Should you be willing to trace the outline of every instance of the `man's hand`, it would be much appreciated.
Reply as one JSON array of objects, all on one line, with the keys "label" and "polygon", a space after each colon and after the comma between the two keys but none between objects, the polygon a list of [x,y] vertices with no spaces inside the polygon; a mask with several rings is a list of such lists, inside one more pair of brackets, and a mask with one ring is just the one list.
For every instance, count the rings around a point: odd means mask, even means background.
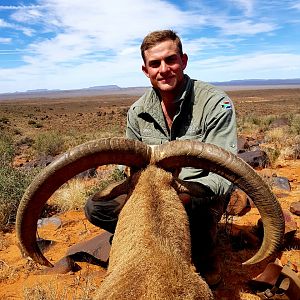
[{"label": "man's hand", "polygon": [[189,194],[185,193],[179,193],[178,195],[183,204],[184,205],[188,204],[190,202],[191,198],[191,196]]}]

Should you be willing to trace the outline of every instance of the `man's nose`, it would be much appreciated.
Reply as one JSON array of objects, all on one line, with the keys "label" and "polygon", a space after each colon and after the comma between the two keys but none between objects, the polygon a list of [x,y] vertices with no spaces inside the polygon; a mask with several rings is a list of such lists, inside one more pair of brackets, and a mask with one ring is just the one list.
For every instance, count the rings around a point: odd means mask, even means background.
[{"label": "man's nose", "polygon": [[160,68],[160,72],[163,73],[168,71],[169,70],[169,66],[168,65],[165,61],[161,61]]}]

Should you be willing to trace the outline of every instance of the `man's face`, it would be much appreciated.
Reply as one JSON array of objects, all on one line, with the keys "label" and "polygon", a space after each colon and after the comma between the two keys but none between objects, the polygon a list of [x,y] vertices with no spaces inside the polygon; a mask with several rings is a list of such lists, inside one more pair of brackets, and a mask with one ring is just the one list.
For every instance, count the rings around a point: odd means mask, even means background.
[{"label": "man's face", "polygon": [[150,80],[153,87],[158,90],[162,93],[167,93],[169,92],[174,93],[178,92],[181,88],[184,81],[184,72],[183,72],[186,67],[188,58],[186,54],[180,55],[179,50],[175,42],[171,40],[167,40],[158,44],[153,47],[146,50],[144,54],[145,56],[145,63],[142,67],[142,69],[145,74]]}]

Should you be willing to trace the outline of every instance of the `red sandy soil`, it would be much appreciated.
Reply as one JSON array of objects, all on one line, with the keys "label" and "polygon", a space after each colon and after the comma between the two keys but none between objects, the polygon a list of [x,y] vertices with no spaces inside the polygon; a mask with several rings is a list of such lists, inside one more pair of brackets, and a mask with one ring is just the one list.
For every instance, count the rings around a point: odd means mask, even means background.
[{"label": "red sandy soil", "polygon": [[[126,121],[126,112],[129,106],[137,97],[122,95],[110,97],[106,96],[99,97],[64,99],[53,100],[45,99],[14,101],[5,101],[0,104],[0,115],[8,118],[9,124],[0,124],[4,128],[20,131],[23,137],[30,137],[34,139],[37,134],[51,130],[58,131],[63,134],[79,133],[90,138],[123,135]],[[96,290],[105,274],[105,269],[85,263],[79,263],[82,269],[76,273],[43,275],[37,273],[45,268],[22,256],[18,246],[18,242],[14,231],[5,233],[0,232],[0,299],[93,299]],[[247,281],[256,276],[264,270],[268,261],[275,261],[275,256],[268,260],[253,266],[242,266],[242,263],[251,257],[258,248],[237,250],[232,248],[231,234],[225,234],[220,231],[219,240],[220,256],[223,268],[223,281],[214,292],[216,299],[224,300],[247,299],[260,299],[248,286]],[[235,91],[229,93],[235,104],[239,118],[249,114],[249,109],[257,115],[267,115],[288,113],[299,114],[299,89]],[[102,231],[89,223],[85,218],[83,212],[74,211],[58,215],[62,222],[62,227],[45,226],[38,230],[39,237],[55,241],[54,245],[45,252],[45,256],[53,263],[57,261],[65,255],[68,248],[74,244],[92,238]],[[285,161],[280,168],[272,169],[265,169],[259,172],[271,175],[275,173],[288,178],[292,188],[291,192],[279,190],[274,191],[283,208],[289,210],[291,202],[300,201],[300,160],[294,161]],[[300,217],[293,215],[298,227],[294,240],[276,255],[285,264],[291,261],[300,271]],[[260,214],[253,207],[245,216],[232,218],[234,225],[248,231],[255,227]],[[33,126],[30,121],[35,121],[43,126],[39,128]],[[89,134],[95,132],[99,135],[90,137]]]},{"label": "red sandy soil", "polygon": [[[65,274],[41,275],[37,272],[45,268],[37,265],[32,261],[22,256],[18,247],[18,242],[14,231],[7,233],[1,233],[0,238],[0,299],[93,299],[94,292],[100,284],[106,270],[86,263],[79,263],[82,268],[79,272]],[[247,281],[263,271],[267,262],[260,263],[254,266],[242,266],[241,263],[249,258],[258,249],[233,250],[228,237],[220,237],[220,255],[223,267],[223,281],[214,292],[217,299],[227,300],[240,299],[261,299],[250,290]],[[51,262],[55,262],[64,256],[68,248],[75,243],[92,238],[102,231],[86,221],[83,212],[74,211],[58,215],[62,221],[62,226],[58,228],[49,225],[41,228],[38,233],[40,237],[53,240],[55,244],[44,254]],[[274,191],[284,209],[289,209],[291,203],[300,200],[300,161],[287,161],[278,169],[265,169],[259,172],[270,174],[275,173],[279,176],[284,176],[288,178],[292,188],[292,192],[280,191]],[[298,226],[298,231],[291,245],[276,255],[284,264],[291,261],[300,271],[300,216],[292,215]],[[239,225],[243,228],[253,228],[259,218],[256,208],[252,208],[246,215],[234,218],[234,223]],[[275,260],[274,256],[271,261]]]}]

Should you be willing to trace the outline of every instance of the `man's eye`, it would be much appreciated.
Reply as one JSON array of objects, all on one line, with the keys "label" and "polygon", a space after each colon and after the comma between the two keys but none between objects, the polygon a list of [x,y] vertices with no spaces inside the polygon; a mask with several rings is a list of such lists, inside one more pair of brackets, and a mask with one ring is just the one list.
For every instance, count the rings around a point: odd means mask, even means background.
[{"label": "man's eye", "polygon": [[169,64],[174,64],[175,63],[177,58],[175,57],[177,56],[171,56],[173,57],[169,57],[166,59],[166,63]]},{"label": "man's eye", "polygon": [[153,68],[156,68],[160,66],[160,62],[158,61],[153,61],[149,63],[149,66]]}]

